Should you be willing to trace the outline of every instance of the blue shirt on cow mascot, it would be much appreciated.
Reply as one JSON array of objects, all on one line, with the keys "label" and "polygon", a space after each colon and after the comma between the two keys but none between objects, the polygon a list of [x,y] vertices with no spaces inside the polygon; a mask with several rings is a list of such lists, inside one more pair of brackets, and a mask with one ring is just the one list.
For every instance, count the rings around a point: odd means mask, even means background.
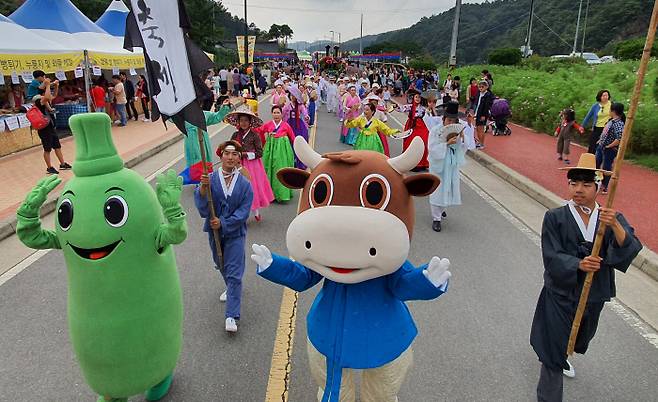
[{"label": "blue shirt on cow mascot", "polygon": [[370,151],[347,151],[319,155],[299,136],[294,145],[297,156],[311,171],[287,168],[277,172],[278,179],[290,188],[302,189],[299,215],[291,222],[287,232],[287,246],[292,259],[272,254],[266,246],[254,245],[252,258],[258,265],[258,274],[271,281],[301,292],[312,287],[324,279],[323,287],[317,296],[307,318],[309,359],[312,373],[320,388],[318,399],[324,401],[355,400],[353,369],[362,369],[361,401],[394,401],[412,360],[411,344],[418,333],[405,301],[435,299],[446,291],[450,276],[448,260],[435,257],[426,265],[416,268],[407,260],[414,223],[413,196],[427,196],[439,186],[439,178],[429,173],[405,176],[423,156],[424,145],[421,139],[416,139],[402,155],[389,159],[382,154]]}]

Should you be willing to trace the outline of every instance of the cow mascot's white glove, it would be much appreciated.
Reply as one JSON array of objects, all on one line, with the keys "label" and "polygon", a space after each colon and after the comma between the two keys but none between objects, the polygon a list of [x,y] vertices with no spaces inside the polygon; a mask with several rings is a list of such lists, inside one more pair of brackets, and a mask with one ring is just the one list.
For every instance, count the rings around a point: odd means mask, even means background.
[{"label": "cow mascot's white glove", "polygon": [[448,280],[451,276],[451,272],[449,270],[450,265],[450,261],[446,258],[441,259],[441,258],[434,256],[431,260],[426,270],[423,271],[423,273],[428,280],[437,288],[442,286],[446,284]]},{"label": "cow mascot's white glove", "polygon": [[251,255],[251,259],[258,265],[258,270],[259,272],[263,271],[268,268],[269,268],[273,261],[272,254],[266,246],[262,245],[252,244],[252,250],[254,254]]}]

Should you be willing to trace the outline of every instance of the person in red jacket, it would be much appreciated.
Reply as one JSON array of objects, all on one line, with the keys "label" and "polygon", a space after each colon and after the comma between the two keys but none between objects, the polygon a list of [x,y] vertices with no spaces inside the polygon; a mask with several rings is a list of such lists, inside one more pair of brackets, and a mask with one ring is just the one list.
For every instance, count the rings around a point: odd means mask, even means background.
[{"label": "person in red jacket", "polygon": [[104,89],[97,83],[99,82],[94,82],[91,90],[91,94],[93,102],[95,112],[104,113],[106,104],[105,101],[106,94]]}]

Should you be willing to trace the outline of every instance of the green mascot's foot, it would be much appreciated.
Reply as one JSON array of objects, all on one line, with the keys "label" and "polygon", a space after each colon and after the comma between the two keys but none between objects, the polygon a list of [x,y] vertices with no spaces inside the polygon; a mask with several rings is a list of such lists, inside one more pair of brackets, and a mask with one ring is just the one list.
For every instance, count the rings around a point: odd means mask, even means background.
[{"label": "green mascot's foot", "polygon": [[128,398],[112,398],[106,399],[105,397],[101,396],[100,395],[97,401],[98,402],[128,402]]},{"label": "green mascot's foot", "polygon": [[145,396],[146,400],[151,401],[155,401],[159,400],[165,396],[169,390],[173,379],[173,373],[165,378],[162,382],[156,385],[147,391]]}]

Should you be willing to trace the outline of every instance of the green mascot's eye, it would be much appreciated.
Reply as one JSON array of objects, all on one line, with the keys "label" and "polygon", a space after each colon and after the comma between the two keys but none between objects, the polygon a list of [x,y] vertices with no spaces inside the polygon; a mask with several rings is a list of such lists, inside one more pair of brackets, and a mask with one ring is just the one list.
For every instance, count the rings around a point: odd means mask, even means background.
[{"label": "green mascot's eye", "polygon": [[104,206],[104,215],[107,222],[110,226],[115,227],[119,227],[123,226],[126,222],[128,218],[128,206],[126,202],[123,197],[115,195],[110,197],[106,202]]},{"label": "green mascot's eye", "polygon": [[67,231],[71,226],[73,219],[73,205],[69,199],[63,200],[58,209],[57,214],[58,223],[63,231]]}]

